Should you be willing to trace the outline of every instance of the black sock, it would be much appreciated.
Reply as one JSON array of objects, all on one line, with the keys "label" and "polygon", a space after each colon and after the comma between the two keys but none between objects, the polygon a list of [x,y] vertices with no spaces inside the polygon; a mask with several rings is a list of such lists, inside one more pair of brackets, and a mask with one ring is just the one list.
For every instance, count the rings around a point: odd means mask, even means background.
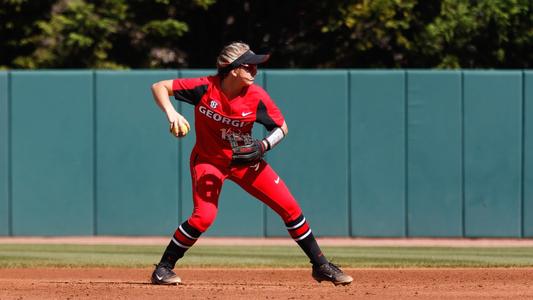
[{"label": "black sock", "polygon": [[160,263],[169,264],[173,269],[178,259],[182,258],[187,250],[193,245],[200,236],[201,232],[192,227],[186,220],[176,230],[173,236],[164,253],[161,258]]},{"label": "black sock", "polygon": [[297,241],[298,244],[303,250],[309,258],[310,259],[312,264],[317,265],[321,265],[329,262],[323,254],[314,237],[312,233],[310,233],[307,237],[299,241]]},{"label": "black sock", "polygon": [[325,264],[329,262],[323,254],[314,237],[308,224],[303,215],[300,215],[296,220],[286,223],[287,228],[291,236],[297,243],[302,249],[309,258],[312,264],[319,265]]}]

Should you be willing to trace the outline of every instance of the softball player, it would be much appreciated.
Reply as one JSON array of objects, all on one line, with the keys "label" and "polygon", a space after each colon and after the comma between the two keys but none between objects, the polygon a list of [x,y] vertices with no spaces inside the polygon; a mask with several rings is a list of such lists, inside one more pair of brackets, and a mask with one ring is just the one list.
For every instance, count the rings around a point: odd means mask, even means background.
[{"label": "softball player", "polygon": [[[173,271],[176,263],[184,254],[209,227],[216,217],[219,195],[223,184],[226,179],[234,181],[246,191],[266,204],[280,216],[285,224],[290,235],[303,250],[312,264],[312,277],[318,281],[330,281],[336,284],[350,284],[353,279],[327,260],[320,249],[306,220],[299,205],[291,194],[284,182],[262,157],[266,152],[271,150],[287,135],[288,127],[281,112],[266,92],[254,83],[258,64],[268,61],[269,55],[258,55],[251,51],[247,44],[235,42],[223,48],[217,59],[217,75],[197,78],[166,80],[153,84],[152,90],[155,101],[166,114],[175,135],[182,136],[188,132],[190,126],[187,120],[175,110],[170,101],[172,95],[178,100],[194,105],[196,136],[196,143],[192,151],[190,158],[194,208],[191,216],[177,228],[159,263],[152,274],[151,281],[155,284],[176,284],[182,281]],[[270,133],[262,140],[254,140],[251,133],[254,121],[263,125]]]}]

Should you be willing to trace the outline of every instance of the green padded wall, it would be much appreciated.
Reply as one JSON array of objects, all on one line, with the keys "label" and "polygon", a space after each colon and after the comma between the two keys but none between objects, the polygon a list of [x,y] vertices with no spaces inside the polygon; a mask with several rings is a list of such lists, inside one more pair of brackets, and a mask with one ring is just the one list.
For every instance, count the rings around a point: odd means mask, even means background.
[{"label": "green padded wall", "polygon": [[[281,109],[289,124],[289,136],[266,157],[286,182],[297,199],[317,236],[419,237],[533,237],[533,71],[333,70],[267,70],[258,74],[257,83],[264,86]],[[176,139],[169,134],[166,117],[153,101],[150,85],[158,80],[214,74],[214,70],[98,71],[0,71],[0,235],[169,235],[190,215],[192,208],[189,155],[195,141],[194,128],[186,138]],[[262,203],[242,190],[233,182],[227,180],[221,194],[218,218],[206,236],[288,236],[280,218]],[[175,101],[172,97],[174,103],[193,124],[193,106]],[[265,131],[260,125],[253,131],[256,137],[264,137]]]},{"label": "green padded wall", "polygon": [[352,236],[399,237],[405,236],[406,231],[405,166],[405,104],[405,71],[350,71],[350,122],[351,188]]},{"label": "green padded wall", "polygon": [[522,84],[521,71],[464,71],[464,153],[465,175],[465,237],[497,237],[501,236],[512,237],[519,237],[521,233],[521,158],[522,118]]},{"label": "green padded wall", "polygon": [[[267,156],[268,160],[287,185],[302,208],[304,214],[316,236],[345,236],[349,234],[348,187],[348,136],[346,131],[348,124],[348,84],[346,71],[268,71],[265,86],[285,117],[289,130],[288,137]],[[285,226],[278,215],[269,210],[267,210],[266,236],[288,236]]]},{"label": "green padded wall", "polygon": [[9,138],[8,134],[9,130],[9,108],[8,99],[9,95],[8,90],[8,73],[6,72],[0,71],[0,235],[10,235],[10,223],[9,188]]},{"label": "green padded wall", "polygon": [[96,76],[96,125],[96,180],[97,195],[96,212],[96,233],[100,235],[168,235],[177,225],[179,220],[178,199],[179,195],[177,187],[179,180],[178,149],[177,141],[173,139],[168,131],[168,121],[153,99],[150,86],[157,81],[177,77],[177,71],[97,71]]},{"label": "green padded wall", "polygon": [[[262,202],[251,196],[232,181],[226,180],[223,186],[219,200],[218,213],[215,221],[205,234],[205,236],[263,236],[263,216],[264,214]],[[180,193],[182,201],[182,221],[186,220],[192,212],[193,207],[192,194],[192,185],[190,175],[189,162],[190,154],[195,142],[194,119],[194,107],[186,103],[179,102],[180,107],[181,111],[191,125],[191,131],[186,137],[182,139],[182,146],[180,150],[181,167],[183,178],[181,184]],[[180,72],[180,78],[187,78],[198,77],[215,74],[216,70],[189,70]],[[259,72],[256,78],[256,84],[262,84],[263,80],[262,72]],[[259,128],[255,128],[256,134]],[[176,103],[178,101],[172,98]]]},{"label": "green padded wall", "polygon": [[407,97],[408,105],[408,151],[407,157],[408,163],[408,187],[407,191],[408,197],[408,236],[455,237],[462,237],[462,99],[461,72],[457,71],[408,71],[407,75],[408,91]]},{"label": "green padded wall", "polygon": [[533,237],[533,71],[527,71],[523,73],[524,79],[524,149],[524,159],[523,163],[524,167],[523,192],[523,207],[524,209],[522,218],[523,220],[523,235],[526,237]]},{"label": "green padded wall", "polygon": [[94,176],[93,169],[93,73],[89,71],[11,71],[11,104],[12,152],[12,230],[14,235],[92,235],[94,227],[93,219],[94,207],[93,180]]}]

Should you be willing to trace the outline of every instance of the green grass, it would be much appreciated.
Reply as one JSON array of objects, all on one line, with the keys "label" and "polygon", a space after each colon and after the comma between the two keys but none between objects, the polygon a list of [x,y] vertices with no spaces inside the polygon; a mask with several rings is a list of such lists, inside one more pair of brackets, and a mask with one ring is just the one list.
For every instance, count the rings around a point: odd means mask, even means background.
[{"label": "green grass", "polygon": [[[322,247],[327,257],[343,267],[391,267],[395,268],[416,267],[533,267],[533,247],[486,248],[478,247],[471,248],[425,247]],[[34,245],[0,244],[0,268],[31,267],[149,267],[158,261],[165,246],[90,245]],[[178,263],[183,267],[307,267],[308,260],[300,249],[296,246],[196,246],[190,249],[184,258]]]}]

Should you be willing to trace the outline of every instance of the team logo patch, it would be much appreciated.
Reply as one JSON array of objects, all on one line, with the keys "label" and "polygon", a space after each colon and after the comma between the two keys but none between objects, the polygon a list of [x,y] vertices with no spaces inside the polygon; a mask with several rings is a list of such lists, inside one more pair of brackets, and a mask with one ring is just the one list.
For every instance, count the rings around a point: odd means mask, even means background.
[{"label": "team logo patch", "polygon": [[216,100],[211,100],[210,103],[210,107],[214,109],[216,109],[218,105],[218,102],[214,101]]}]

